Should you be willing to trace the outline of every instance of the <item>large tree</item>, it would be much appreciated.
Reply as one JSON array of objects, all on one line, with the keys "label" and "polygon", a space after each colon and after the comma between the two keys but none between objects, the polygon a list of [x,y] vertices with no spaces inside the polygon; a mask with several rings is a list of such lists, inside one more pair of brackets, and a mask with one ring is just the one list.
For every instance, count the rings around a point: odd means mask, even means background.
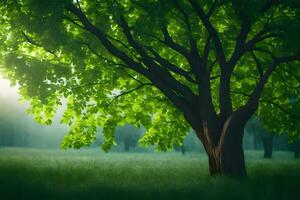
[{"label": "large tree", "polygon": [[107,149],[114,143],[113,135],[116,125],[128,123],[146,127],[147,132],[140,141],[145,144],[156,144],[158,148],[164,150],[176,144],[180,144],[191,126],[204,146],[209,159],[210,174],[239,175],[246,175],[242,141],[245,124],[255,112],[270,125],[271,129],[285,130],[293,136],[297,135],[299,100],[300,20],[300,6],[298,0],[135,0],[54,0],[50,1],[38,0],[10,0],[1,2],[1,34],[3,73],[13,81],[19,84],[22,95],[31,102],[32,106],[30,110],[40,122],[49,123],[62,99],[67,99],[67,107],[62,122],[70,124],[71,130],[64,140],[63,146],[76,148],[92,143],[97,126],[102,126],[106,138],[102,148]]}]

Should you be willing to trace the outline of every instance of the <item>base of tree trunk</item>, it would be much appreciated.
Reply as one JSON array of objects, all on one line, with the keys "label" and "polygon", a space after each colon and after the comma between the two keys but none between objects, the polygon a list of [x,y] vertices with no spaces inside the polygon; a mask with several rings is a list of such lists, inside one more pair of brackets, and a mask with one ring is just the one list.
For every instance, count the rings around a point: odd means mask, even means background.
[{"label": "base of tree trunk", "polygon": [[246,169],[244,155],[243,146],[242,144],[243,132],[239,131],[238,132],[234,132],[227,135],[230,135],[225,138],[224,143],[220,151],[212,150],[212,151],[208,153],[209,159],[209,166],[211,176],[220,175],[238,177],[242,177],[246,176]]}]

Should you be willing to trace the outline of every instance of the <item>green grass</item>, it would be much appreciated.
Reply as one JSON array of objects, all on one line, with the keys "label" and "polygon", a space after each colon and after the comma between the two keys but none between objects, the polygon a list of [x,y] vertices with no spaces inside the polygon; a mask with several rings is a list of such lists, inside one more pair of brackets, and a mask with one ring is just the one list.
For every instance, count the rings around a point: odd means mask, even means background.
[{"label": "green grass", "polygon": [[207,159],[204,154],[192,153],[183,156],[178,153],[157,153],[153,154],[137,153],[113,153],[105,154],[100,151],[93,150],[75,151],[29,149],[15,148],[1,148],[0,153],[0,199],[96,199],[173,199],[256,199],[297,199],[300,187],[300,160],[293,159],[292,154],[284,152],[276,152],[273,159],[267,160],[262,159],[262,152],[246,152],[248,177],[240,180],[223,177],[209,177],[208,172]]}]

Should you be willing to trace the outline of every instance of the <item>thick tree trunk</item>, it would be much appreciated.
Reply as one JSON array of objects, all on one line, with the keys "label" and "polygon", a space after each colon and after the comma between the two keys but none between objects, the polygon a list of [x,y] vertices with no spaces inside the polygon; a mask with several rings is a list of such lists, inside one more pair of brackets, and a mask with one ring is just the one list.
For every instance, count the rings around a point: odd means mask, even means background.
[{"label": "thick tree trunk", "polygon": [[244,129],[243,127],[239,127],[229,131],[226,135],[223,146],[221,152],[221,166],[222,174],[226,175],[237,176],[245,176],[246,174],[245,162],[244,158],[243,141]]},{"label": "thick tree trunk", "polygon": [[267,136],[262,138],[263,142],[264,150],[264,158],[270,158],[272,157],[273,145],[273,136]]},{"label": "thick tree trunk", "polygon": [[209,170],[211,175],[221,175],[234,176],[239,177],[246,176],[246,170],[245,166],[244,153],[242,144],[243,134],[243,127],[238,129],[230,130],[225,134],[223,145],[218,148],[213,148],[207,151],[208,156],[209,160]]},{"label": "thick tree trunk", "polygon": [[220,151],[219,151],[215,149],[212,149],[214,150],[210,150],[212,151],[208,153],[209,167],[210,176],[211,175],[213,176],[218,175],[222,175],[221,164],[220,155]]}]

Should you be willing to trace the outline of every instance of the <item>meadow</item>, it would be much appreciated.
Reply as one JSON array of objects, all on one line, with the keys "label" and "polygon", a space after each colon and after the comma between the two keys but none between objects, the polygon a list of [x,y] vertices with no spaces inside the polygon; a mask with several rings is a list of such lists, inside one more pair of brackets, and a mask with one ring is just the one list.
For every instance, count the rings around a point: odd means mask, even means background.
[{"label": "meadow", "polygon": [[238,179],[223,177],[209,177],[207,159],[204,153],[188,153],[184,156],[179,153],[104,153],[100,150],[57,150],[14,148],[0,148],[0,200],[21,199],[100,199],[106,200],[111,199],[202,199],[286,199],[297,199],[300,191],[300,160],[295,160],[291,152],[275,152],[273,158],[267,160],[262,158],[263,153],[259,151],[246,151],[246,157],[248,178]]}]

